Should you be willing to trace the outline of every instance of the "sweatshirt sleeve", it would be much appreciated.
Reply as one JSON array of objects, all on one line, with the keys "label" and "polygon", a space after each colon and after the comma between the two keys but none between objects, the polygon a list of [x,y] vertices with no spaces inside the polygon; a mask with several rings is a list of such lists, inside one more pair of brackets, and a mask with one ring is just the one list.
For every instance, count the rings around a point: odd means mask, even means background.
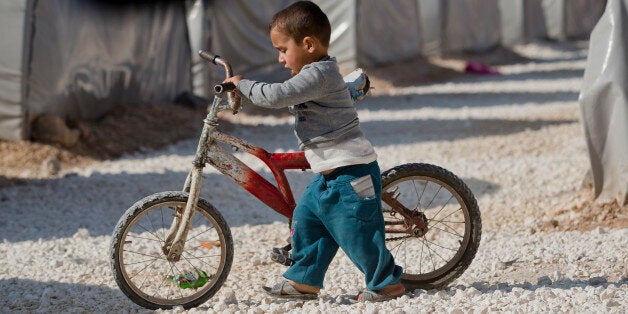
[{"label": "sweatshirt sleeve", "polygon": [[265,83],[244,79],[239,82],[237,88],[241,96],[250,100],[256,106],[271,108],[283,108],[299,104],[319,98],[323,95],[325,87],[323,74],[316,67],[304,67],[297,75],[282,83]]}]

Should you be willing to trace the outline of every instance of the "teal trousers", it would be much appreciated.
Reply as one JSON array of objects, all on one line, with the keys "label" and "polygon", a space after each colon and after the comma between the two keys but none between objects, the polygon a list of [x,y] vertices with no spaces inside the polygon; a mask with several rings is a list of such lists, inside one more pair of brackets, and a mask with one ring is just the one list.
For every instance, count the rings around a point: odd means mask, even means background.
[{"label": "teal trousers", "polygon": [[[365,276],[366,285],[369,290],[379,290],[388,285],[398,283],[402,273],[402,267],[396,265],[391,254],[385,245],[385,230],[381,206],[381,179],[379,166],[376,161],[369,164],[355,165],[338,168],[328,175],[317,174],[308,185],[294,211],[292,223],[292,258],[295,262],[284,274],[285,278],[301,283],[322,288],[326,271],[340,246],[349,258]],[[364,176],[370,176],[370,180]],[[361,183],[357,187],[356,182]]]}]

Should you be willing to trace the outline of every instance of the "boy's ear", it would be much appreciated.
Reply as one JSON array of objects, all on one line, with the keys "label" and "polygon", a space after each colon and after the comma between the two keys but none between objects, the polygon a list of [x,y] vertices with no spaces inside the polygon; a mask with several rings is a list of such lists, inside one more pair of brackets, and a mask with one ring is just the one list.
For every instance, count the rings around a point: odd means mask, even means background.
[{"label": "boy's ear", "polygon": [[305,48],[308,52],[313,52],[316,50],[316,46],[318,43],[316,39],[312,37],[308,36],[305,36],[302,41],[302,43]]}]

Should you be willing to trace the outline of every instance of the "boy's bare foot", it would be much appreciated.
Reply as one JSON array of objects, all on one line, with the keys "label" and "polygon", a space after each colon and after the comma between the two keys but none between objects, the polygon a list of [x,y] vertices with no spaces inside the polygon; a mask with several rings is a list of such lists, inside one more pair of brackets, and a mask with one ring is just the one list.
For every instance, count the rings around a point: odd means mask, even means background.
[{"label": "boy's bare foot", "polygon": [[291,285],[298,291],[302,293],[308,293],[315,294],[319,292],[320,290],[321,289],[317,287],[304,284],[295,282],[296,281],[288,280]]},{"label": "boy's bare foot", "polygon": [[[401,296],[405,293],[405,289],[403,285],[400,283],[389,285],[379,290],[379,293],[385,295],[383,299],[387,299],[394,298]],[[361,292],[358,296],[358,301],[362,302],[363,300],[364,302],[364,297],[362,293]],[[378,300],[372,300],[375,301],[380,301]]]}]

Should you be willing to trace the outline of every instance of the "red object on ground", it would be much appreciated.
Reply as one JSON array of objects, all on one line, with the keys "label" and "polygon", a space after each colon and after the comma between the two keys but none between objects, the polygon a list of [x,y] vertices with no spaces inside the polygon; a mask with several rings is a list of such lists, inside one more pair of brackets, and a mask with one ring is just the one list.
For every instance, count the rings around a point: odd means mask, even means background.
[{"label": "red object on ground", "polygon": [[468,61],[466,66],[465,68],[465,72],[469,73],[478,74],[482,74],[495,75],[500,73],[494,68],[476,61]]}]

